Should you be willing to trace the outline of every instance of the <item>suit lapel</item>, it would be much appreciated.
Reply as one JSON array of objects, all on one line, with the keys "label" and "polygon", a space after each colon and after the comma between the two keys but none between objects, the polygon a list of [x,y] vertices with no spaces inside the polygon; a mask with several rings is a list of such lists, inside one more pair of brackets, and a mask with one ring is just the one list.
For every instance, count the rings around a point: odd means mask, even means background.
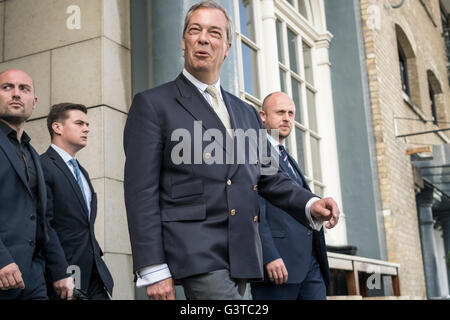
[{"label": "suit lapel", "polygon": [[95,192],[89,176],[87,171],[79,164],[79,167],[80,169],[87,181],[91,192],[91,204],[90,209],[91,207],[90,218],[90,223],[94,223],[96,216],[96,208],[97,204],[94,205],[94,197],[96,197],[96,193]]},{"label": "suit lapel", "polygon": [[26,178],[23,171],[20,167],[18,161],[20,161],[10,142],[5,134],[0,130],[0,146],[4,151],[12,166],[28,191],[29,195],[32,196],[32,193],[30,189]]},{"label": "suit lapel", "polygon": [[40,210],[44,215],[45,213],[46,201],[47,197],[46,192],[46,188],[45,181],[41,164],[40,165],[40,160],[39,156],[33,147],[30,144],[30,152],[35,165],[37,176],[38,189],[39,197],[38,196],[39,202],[39,206]]},{"label": "suit lapel", "polygon": [[[227,133],[225,128],[220,119],[206,100],[196,87],[191,82],[185,78],[181,73],[175,82],[180,92],[180,96],[176,97],[177,100],[186,111],[191,114],[194,119],[202,122],[202,127],[206,130],[212,129],[219,130],[224,138],[226,137]],[[226,150],[224,140],[220,141],[215,141]]]},{"label": "suit lapel", "polygon": [[68,180],[74,191],[86,215],[87,217],[88,215],[88,209],[83,196],[76,180],[74,176],[67,165],[58,153],[51,147],[49,147],[47,151],[47,153],[54,163],[63,173]]},{"label": "suit lapel", "polygon": [[304,188],[306,188],[309,192],[310,190],[310,189],[307,183],[306,179],[303,174],[296,161],[288,154],[289,160],[294,169],[299,176],[303,183]]}]

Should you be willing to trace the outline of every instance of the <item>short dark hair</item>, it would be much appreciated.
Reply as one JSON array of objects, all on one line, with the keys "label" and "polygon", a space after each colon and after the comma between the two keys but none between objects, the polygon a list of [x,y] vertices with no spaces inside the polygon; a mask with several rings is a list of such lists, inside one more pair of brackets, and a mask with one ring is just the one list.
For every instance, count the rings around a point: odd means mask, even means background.
[{"label": "short dark hair", "polygon": [[54,134],[53,130],[52,125],[55,122],[63,122],[69,117],[68,112],[69,111],[73,110],[77,110],[81,111],[86,114],[87,114],[87,107],[81,104],[69,103],[65,102],[67,103],[54,104],[56,105],[51,106],[49,114],[47,118],[47,125],[51,138],[53,138],[53,134]]}]

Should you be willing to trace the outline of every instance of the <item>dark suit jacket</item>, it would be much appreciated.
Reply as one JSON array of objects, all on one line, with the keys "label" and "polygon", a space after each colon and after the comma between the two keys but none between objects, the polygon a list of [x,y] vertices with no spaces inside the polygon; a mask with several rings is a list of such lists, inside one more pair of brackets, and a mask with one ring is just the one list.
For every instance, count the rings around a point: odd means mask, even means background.
[{"label": "dark suit jacket", "polygon": [[[323,227],[320,232],[312,230],[309,224],[304,225],[285,213],[283,210],[260,198],[261,214],[260,233],[262,244],[264,265],[277,259],[282,258],[288,272],[288,283],[301,283],[305,278],[310,268],[313,251],[320,266],[322,276],[326,285],[328,285],[330,276],[324,234]],[[298,165],[294,159],[289,155],[289,161],[298,175],[299,179],[297,179],[298,184],[310,190],[305,178]],[[287,172],[290,170],[284,163],[280,161],[280,167],[282,171]],[[270,281],[268,277],[265,267],[265,281]]]},{"label": "dark suit jacket", "polygon": [[9,139],[1,129],[0,131],[0,179],[1,183],[0,192],[0,269],[12,263],[17,264],[24,278],[34,277],[30,273],[32,261],[34,257],[45,255],[48,264],[53,265],[59,263],[60,255],[58,247],[53,245],[56,234],[53,229],[48,226],[48,220],[46,216],[46,189],[40,159],[34,148],[30,147],[30,152],[36,168],[38,189],[37,210],[34,210],[33,195],[29,188],[26,176],[20,167],[19,159]]},{"label": "dark suit jacket", "polygon": [[47,272],[55,272],[55,269],[62,270],[68,265],[76,265],[80,267],[81,273],[81,289],[87,291],[94,263],[108,292],[112,295],[113,283],[113,279],[106,265],[101,257],[103,253],[95,237],[94,231],[94,227],[97,211],[97,197],[90,181],[89,176],[85,169],[79,165],[81,171],[89,183],[92,194],[90,220],[88,217],[88,209],[80,189],[75,178],[65,162],[53,148],[49,147],[47,151],[41,155],[41,159],[44,173],[47,190],[47,210],[51,225],[56,231],[58,235],[59,241],[64,251],[65,261],[61,265],[51,268],[47,268]]},{"label": "dark suit jacket", "polygon": [[[219,130],[223,136],[227,135],[225,128],[213,109],[193,84],[181,74],[176,80],[136,95],[131,106],[124,133],[124,147],[126,156],[125,173],[125,198],[135,271],[156,264],[167,263],[174,279],[179,279],[220,269],[229,269],[232,278],[263,278],[262,252],[258,229],[259,214],[258,193],[281,207],[301,221],[307,221],[304,212],[305,203],[315,195],[293,183],[289,177],[280,172],[273,175],[261,175],[261,162],[238,164],[208,164],[173,163],[171,156],[180,140],[172,141],[171,136],[179,128],[191,134],[193,138],[185,142],[191,147],[192,154],[186,155],[194,163],[195,151],[194,121],[203,121],[195,134],[201,138],[207,129]],[[230,116],[232,128],[265,130],[256,109],[222,89],[222,95]],[[202,150],[213,142],[203,141]],[[214,140],[219,145],[218,152],[225,142]],[[234,154],[242,154],[242,149]]]}]

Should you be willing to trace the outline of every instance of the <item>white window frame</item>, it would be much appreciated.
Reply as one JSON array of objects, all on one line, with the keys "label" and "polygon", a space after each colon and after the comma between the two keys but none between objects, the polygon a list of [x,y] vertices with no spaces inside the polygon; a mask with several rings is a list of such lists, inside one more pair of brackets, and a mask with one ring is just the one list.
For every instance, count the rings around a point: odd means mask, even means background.
[{"label": "white window frame", "polygon": [[[233,0],[234,13],[235,41],[236,41],[237,63],[239,79],[239,94],[240,98],[253,105],[258,109],[262,106],[263,94],[265,91],[264,83],[265,73],[263,60],[262,45],[261,46],[263,36],[261,31],[262,27],[261,22],[260,0],[245,0],[253,5],[252,14],[253,14],[255,41],[250,39],[241,33],[239,3],[241,0]],[[242,43],[244,43],[251,48],[256,51],[256,68],[257,70],[254,81],[257,87],[255,89],[259,92],[260,98],[245,91],[244,71],[242,49]]]},{"label": "white window frame", "polygon": [[[277,20],[281,22],[282,42],[284,46],[282,51],[284,63],[278,62],[279,68],[285,72],[286,93],[292,97],[292,83],[291,79],[294,78],[299,82],[301,87],[300,91],[301,99],[301,113],[303,124],[295,121],[295,126],[304,132],[304,138],[303,145],[304,147],[305,177],[312,191],[315,192],[316,186],[321,187],[324,194],[326,187],[324,180],[322,169],[323,163],[319,163],[322,174],[321,181],[314,176],[312,156],[311,137],[317,138],[319,145],[319,160],[321,152],[321,136],[319,132],[315,132],[310,129],[308,104],[307,95],[307,89],[314,93],[316,101],[317,90],[313,85],[307,82],[304,72],[303,43],[307,44],[311,49],[311,63],[313,80],[316,79],[315,72],[315,47],[314,42],[302,29],[300,25],[291,20],[279,10],[275,10]],[[300,74],[290,69],[290,60],[289,51],[287,45],[288,41],[287,30],[289,29],[296,34],[297,62]],[[298,163],[299,156],[297,152],[297,136],[294,129],[287,140],[289,149],[291,154]],[[319,106],[315,104],[316,111]]]}]

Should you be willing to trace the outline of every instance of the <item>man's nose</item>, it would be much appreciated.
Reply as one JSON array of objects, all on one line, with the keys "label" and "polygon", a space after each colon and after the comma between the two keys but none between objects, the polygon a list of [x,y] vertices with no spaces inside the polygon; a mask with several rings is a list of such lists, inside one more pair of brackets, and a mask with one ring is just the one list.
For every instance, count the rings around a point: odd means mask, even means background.
[{"label": "man's nose", "polygon": [[208,44],[209,42],[209,36],[207,30],[202,30],[202,33],[201,31],[198,38],[198,42],[201,44]]},{"label": "man's nose", "polygon": [[20,99],[20,97],[21,97],[19,88],[15,87],[14,88],[12,91],[12,94],[13,98]]}]

